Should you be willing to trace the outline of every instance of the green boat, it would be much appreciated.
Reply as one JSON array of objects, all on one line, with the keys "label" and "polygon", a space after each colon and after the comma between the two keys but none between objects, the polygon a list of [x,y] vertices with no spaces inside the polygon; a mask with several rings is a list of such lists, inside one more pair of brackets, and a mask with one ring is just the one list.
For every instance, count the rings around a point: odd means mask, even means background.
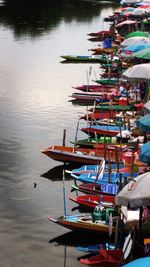
[{"label": "green boat", "polygon": [[93,81],[99,84],[108,85],[118,85],[118,83],[119,79],[115,78],[103,78],[105,79],[93,80]]},{"label": "green boat", "polygon": [[84,63],[88,62],[91,63],[107,63],[107,59],[108,60],[107,56],[101,55],[93,55],[87,56],[89,55],[81,56],[68,55],[64,55],[60,57],[66,60],[65,61],[65,62],[63,61],[62,63],[75,62]]},{"label": "green boat", "polygon": [[118,142],[115,140],[117,140],[116,137],[104,137],[100,136],[102,137],[94,138],[90,137],[85,139],[79,140],[78,140],[75,142],[71,141],[71,143],[77,146],[82,147],[86,147],[91,148],[97,144],[101,144],[105,143],[110,144]]},{"label": "green boat", "polygon": [[110,110],[111,113],[111,110],[120,111],[133,111],[134,109],[134,105],[120,106],[122,105],[106,105],[100,104],[100,105],[95,107],[95,112],[99,111]]}]

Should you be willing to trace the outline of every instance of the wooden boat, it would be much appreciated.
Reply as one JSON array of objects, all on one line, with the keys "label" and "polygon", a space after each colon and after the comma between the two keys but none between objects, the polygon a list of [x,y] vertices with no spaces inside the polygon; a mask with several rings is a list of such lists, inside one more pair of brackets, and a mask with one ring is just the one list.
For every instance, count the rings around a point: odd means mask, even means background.
[{"label": "wooden boat", "polygon": [[116,162],[116,157],[118,158],[118,162],[122,162],[122,155],[124,146],[123,145],[121,149],[119,146],[106,144],[107,145],[101,144],[100,143],[99,148],[97,144],[94,148],[90,149],[86,148],[82,148],[66,146],[58,146],[56,145],[50,146],[41,151],[41,152],[54,160],[71,163],[78,163],[86,165],[87,164],[93,164],[97,165],[99,163],[103,161],[105,155],[105,159],[111,162]]},{"label": "wooden boat", "polygon": [[[99,209],[97,213],[96,209],[92,214],[82,214],[71,215],[61,216],[57,218],[55,218],[49,217],[49,221],[62,226],[71,230],[82,231],[83,231],[100,234],[107,234],[108,236],[109,228],[109,224],[108,226],[109,220],[109,216],[111,212],[113,216],[116,216],[116,212],[114,209],[110,208],[105,208],[107,209],[101,212]],[[125,231],[128,231],[129,227],[133,226],[132,225],[137,227],[138,222],[137,218],[139,215],[138,211],[135,211],[129,216],[130,218],[127,222],[125,226]],[[112,233],[114,234],[116,231],[116,227],[112,225]]]},{"label": "wooden boat", "polygon": [[[92,219],[91,215],[84,214],[82,215],[71,215],[63,216],[56,218],[51,218],[50,216],[49,221],[50,221],[62,226],[71,230],[80,231],[84,231],[91,232],[99,234],[108,234],[109,228],[108,224],[102,223],[93,222]],[[114,234],[115,232],[115,228],[114,226],[112,230]]]},{"label": "wooden boat", "polygon": [[102,155],[102,152],[99,150],[98,152],[96,149],[92,149],[76,148],[65,146],[60,146],[52,145],[54,146],[50,146],[43,150],[41,152],[54,160],[56,160],[62,162],[84,164],[96,164],[102,162],[103,159],[101,155]]},{"label": "wooden boat", "polygon": [[[115,92],[107,92],[103,91],[105,92],[89,92],[77,93],[73,93],[70,97],[80,100],[97,101],[106,102],[110,101],[110,100],[112,96],[114,100],[115,96],[117,98],[111,103],[114,105],[118,104],[118,97],[120,94],[114,91]],[[109,97],[109,101],[108,99]]]},{"label": "wooden boat", "polygon": [[70,191],[79,191],[86,194],[99,195],[99,194],[112,195],[116,195],[118,193],[119,189],[119,185],[117,184],[110,184],[112,183],[103,184],[99,185],[101,184],[91,183],[84,183],[77,186],[78,185],[72,185],[72,190]]},{"label": "wooden boat", "polygon": [[96,205],[101,205],[105,207],[113,207],[115,203],[115,196],[111,196],[102,194],[100,195],[86,195],[74,197],[70,196],[69,199],[74,202],[85,207],[91,208],[94,209]]},{"label": "wooden boat", "polygon": [[117,90],[117,86],[112,85],[108,85],[107,87],[107,85],[103,85],[97,84],[98,85],[91,84],[89,85],[73,86],[71,87],[74,89],[81,90],[79,91],[92,92],[104,92],[102,91],[109,92],[113,92],[113,90]]},{"label": "wooden boat", "polygon": [[115,116],[120,114],[120,111],[115,111],[114,109],[104,110],[103,108],[102,112],[99,107],[100,106],[96,106],[95,109],[97,111],[93,112],[91,111],[93,110],[88,110],[93,113],[88,113],[80,117],[83,119],[88,120],[90,121],[91,120],[109,119],[114,118]]},{"label": "wooden boat", "polygon": [[105,39],[101,36],[99,36],[93,37],[95,36],[88,38],[89,41],[94,42],[99,42],[104,40]]},{"label": "wooden boat", "polygon": [[98,47],[96,48],[90,49],[88,50],[94,52],[94,55],[108,54],[113,53],[117,51],[117,47],[113,46],[115,47],[107,48]]},{"label": "wooden boat", "polygon": [[108,136],[113,137],[120,133],[120,132],[128,130],[127,129],[127,128],[123,126],[121,127],[117,126],[113,126],[109,125],[111,126],[100,125],[96,126],[98,125],[93,125],[93,126],[81,128],[80,130],[85,133],[91,136],[91,137],[95,137],[95,133],[98,137],[101,136]]},{"label": "wooden boat", "polygon": [[62,55],[61,57],[67,61],[72,62],[80,62],[80,63],[82,62],[87,63],[85,62],[94,63],[106,63],[107,61],[107,57],[103,55],[91,55],[93,56],[89,55],[82,56],[76,55],[78,56],[74,55]]},{"label": "wooden boat", "polygon": [[108,30],[103,30],[105,31],[101,31],[88,33],[89,36],[102,36],[104,38],[110,36],[112,33],[112,31]]}]

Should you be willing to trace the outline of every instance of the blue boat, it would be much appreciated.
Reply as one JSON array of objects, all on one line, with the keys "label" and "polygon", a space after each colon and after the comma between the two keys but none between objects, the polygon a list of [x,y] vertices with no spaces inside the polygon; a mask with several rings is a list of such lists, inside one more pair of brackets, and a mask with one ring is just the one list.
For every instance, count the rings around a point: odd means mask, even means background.
[{"label": "blue boat", "polygon": [[[80,168],[76,168],[71,171],[70,172],[70,173],[77,174],[93,173],[97,173],[100,169],[100,165],[86,165],[82,166]],[[115,170],[115,172],[118,167],[118,165],[116,164],[112,164],[108,165],[109,164],[105,165],[105,170],[107,170],[111,169],[112,171],[114,170]],[[124,166],[124,164],[119,164],[119,169],[122,169]]]},{"label": "blue boat", "polygon": [[[131,177],[131,173],[129,172],[117,173],[119,172],[112,172],[109,174],[108,172],[104,172],[103,175],[99,175],[95,173],[83,174],[77,175],[73,173],[71,175],[76,181],[80,181],[84,183],[88,183],[105,184],[109,182],[112,183],[120,183],[120,182],[124,183],[126,178],[130,178]],[[132,173],[132,177],[134,177],[138,176],[139,173]]]},{"label": "blue boat", "polygon": [[92,126],[79,129],[92,137],[96,136],[95,135],[95,133],[98,137],[101,136],[115,136],[121,132],[124,131],[128,131],[128,128],[123,126],[122,127],[118,126],[106,125],[108,126],[102,125],[96,125]]}]

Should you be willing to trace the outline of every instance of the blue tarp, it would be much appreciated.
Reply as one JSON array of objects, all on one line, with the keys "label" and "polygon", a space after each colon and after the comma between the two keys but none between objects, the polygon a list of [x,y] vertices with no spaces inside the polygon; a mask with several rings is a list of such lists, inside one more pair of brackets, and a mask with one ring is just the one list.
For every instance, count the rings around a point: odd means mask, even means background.
[{"label": "blue tarp", "polygon": [[109,37],[105,39],[103,43],[103,48],[111,48],[112,46],[112,42],[111,37],[110,39]]},{"label": "blue tarp", "polygon": [[150,132],[150,114],[146,115],[142,117],[138,120],[137,121],[136,123],[138,128],[145,132]]},{"label": "blue tarp", "polygon": [[140,150],[139,159],[141,162],[148,163],[150,162],[150,142],[148,142],[146,143],[142,145],[141,144]]}]

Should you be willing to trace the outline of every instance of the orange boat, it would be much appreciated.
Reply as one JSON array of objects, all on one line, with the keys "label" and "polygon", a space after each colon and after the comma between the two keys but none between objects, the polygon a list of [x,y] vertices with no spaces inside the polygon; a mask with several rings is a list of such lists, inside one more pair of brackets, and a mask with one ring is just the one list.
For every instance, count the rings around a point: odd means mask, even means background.
[{"label": "orange boat", "polygon": [[[116,150],[113,146],[108,146],[108,150],[106,145],[100,144],[102,145],[98,148],[89,149],[85,148],[81,148],[64,146],[58,146],[56,145],[50,146],[43,150],[41,152],[54,160],[63,162],[72,163],[76,163],[84,165],[89,164],[97,164],[102,162],[104,155],[106,160],[110,160],[110,162],[116,162]],[[117,148],[117,153],[118,161],[122,163],[122,151]]]}]

